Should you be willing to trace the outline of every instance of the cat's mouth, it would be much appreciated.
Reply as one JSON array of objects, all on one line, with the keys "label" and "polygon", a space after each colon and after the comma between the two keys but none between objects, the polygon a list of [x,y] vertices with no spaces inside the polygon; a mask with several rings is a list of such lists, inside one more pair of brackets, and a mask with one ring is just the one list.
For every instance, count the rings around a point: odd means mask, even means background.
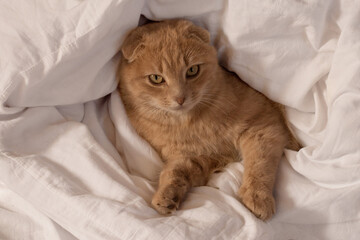
[{"label": "cat's mouth", "polygon": [[172,111],[179,112],[184,112],[190,110],[189,105],[178,105],[174,107],[170,107],[171,112]]},{"label": "cat's mouth", "polygon": [[180,105],[169,107],[169,109],[170,111],[176,113],[184,113],[189,112],[192,108],[193,110],[194,106],[198,103],[194,102],[189,102],[182,105]]}]

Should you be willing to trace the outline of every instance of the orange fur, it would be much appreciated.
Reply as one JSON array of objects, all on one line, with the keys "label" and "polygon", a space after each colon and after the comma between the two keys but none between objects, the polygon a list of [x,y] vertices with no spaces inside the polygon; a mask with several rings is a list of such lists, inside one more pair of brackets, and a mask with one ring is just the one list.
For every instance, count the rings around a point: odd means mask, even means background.
[{"label": "orange fur", "polygon": [[[279,161],[286,146],[296,149],[300,148],[288,129],[287,123],[278,104],[274,103],[258,92],[251,88],[234,74],[227,71],[218,65],[216,49],[210,45],[209,32],[184,20],[170,20],[158,23],[153,23],[139,27],[130,32],[121,48],[123,57],[119,66],[119,90],[129,117],[138,134],[148,141],[163,159],[165,165],[160,175],[158,189],[152,200],[152,205],[160,214],[167,214],[175,211],[188,190],[192,187],[206,184],[210,174],[242,156],[245,168],[242,185],[239,190],[238,195],[243,204],[258,217],[265,220],[271,217],[275,211],[275,205],[272,193]],[[199,65],[200,72],[194,77],[187,77],[186,72],[193,65]],[[155,86],[149,79],[150,74],[157,74],[166,81]]]}]

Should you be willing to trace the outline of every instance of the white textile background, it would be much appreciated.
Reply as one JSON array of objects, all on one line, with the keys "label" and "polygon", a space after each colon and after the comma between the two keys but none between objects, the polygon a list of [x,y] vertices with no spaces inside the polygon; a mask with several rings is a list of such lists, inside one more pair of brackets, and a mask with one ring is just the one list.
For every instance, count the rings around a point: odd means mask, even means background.
[{"label": "white textile background", "polygon": [[[360,13],[360,2],[355,0],[309,0],[305,1],[267,0],[186,0],[182,1],[162,0],[26,0],[10,1],[0,0],[0,239],[87,239],[272,239],[276,240],[303,239],[358,239],[360,235]],[[141,13],[149,19],[186,18],[210,30],[213,43],[219,51],[220,61],[253,87],[286,106],[290,121],[297,135],[305,147],[298,152],[287,151],[280,167],[276,188],[277,214],[266,224],[254,217],[234,196],[241,183],[242,163],[230,164],[224,172],[213,176],[208,185],[192,189],[178,212],[172,216],[160,216],[148,205],[156,187],[156,178],[163,164],[149,145],[136,135],[127,118],[116,88],[116,67],[119,47],[129,29],[137,26]]]}]

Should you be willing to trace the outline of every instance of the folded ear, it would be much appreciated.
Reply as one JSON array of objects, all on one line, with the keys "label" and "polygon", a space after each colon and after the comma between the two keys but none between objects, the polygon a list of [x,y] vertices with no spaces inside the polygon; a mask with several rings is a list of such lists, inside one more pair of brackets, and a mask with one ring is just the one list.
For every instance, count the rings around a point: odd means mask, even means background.
[{"label": "folded ear", "polygon": [[125,39],[123,45],[122,43],[121,51],[124,58],[129,62],[130,62],[134,61],[144,47],[145,47],[144,42],[144,34],[145,34],[144,30],[140,27],[133,30],[129,33]]},{"label": "folded ear", "polygon": [[192,24],[188,27],[187,31],[187,35],[189,38],[193,38],[201,41],[206,43],[210,43],[210,35],[208,31],[201,27]]}]

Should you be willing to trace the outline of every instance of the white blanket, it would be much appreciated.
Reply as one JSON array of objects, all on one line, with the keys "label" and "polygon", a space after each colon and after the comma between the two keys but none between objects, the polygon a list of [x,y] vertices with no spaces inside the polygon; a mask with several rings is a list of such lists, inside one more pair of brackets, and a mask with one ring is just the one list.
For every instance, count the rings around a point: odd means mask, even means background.
[{"label": "white blanket", "polygon": [[[360,233],[360,2],[355,0],[300,0],[296,1],[276,0],[184,0],[180,1],[162,0],[0,0],[0,239],[66,239],[250,239],[287,239],[359,239]],[[289,119],[304,148],[297,152],[287,150],[280,166],[276,190],[277,214],[266,224],[254,217],[236,198],[235,194],[240,185],[243,168],[241,163],[230,164],[223,173],[214,175],[207,186],[193,188],[179,210],[172,216],[160,216],[149,205],[156,186],[157,176],[162,167],[160,159],[147,143],[136,135],[127,118],[117,91],[115,74],[119,47],[129,29],[137,26],[141,13],[150,19],[187,18],[211,31],[212,41],[218,50],[221,63],[236,73],[252,86],[274,100],[286,105]]]}]

